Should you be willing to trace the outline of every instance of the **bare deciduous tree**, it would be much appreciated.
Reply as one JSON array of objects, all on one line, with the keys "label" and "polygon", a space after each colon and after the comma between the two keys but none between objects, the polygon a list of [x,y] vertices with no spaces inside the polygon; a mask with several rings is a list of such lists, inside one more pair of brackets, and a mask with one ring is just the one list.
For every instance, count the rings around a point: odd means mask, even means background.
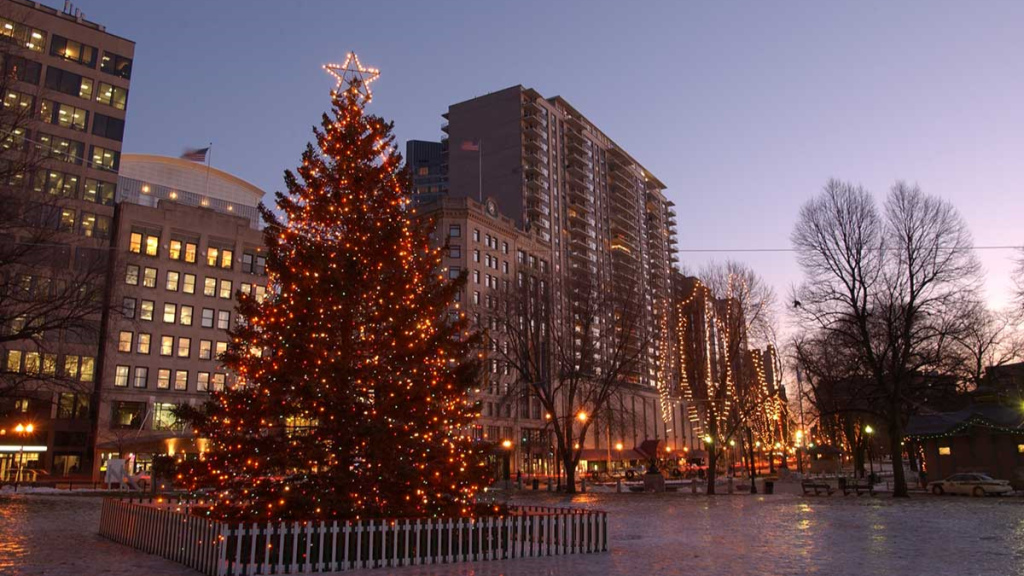
[{"label": "bare deciduous tree", "polygon": [[551,295],[537,276],[525,275],[508,288],[497,291],[488,312],[489,325],[483,326],[489,353],[508,366],[513,380],[504,394],[511,401],[525,397],[536,398],[545,412],[547,423],[554,435],[556,455],[566,474],[566,490],[575,493],[576,471],[589,434],[601,434],[594,427],[599,417],[612,421],[623,392],[634,383],[642,352],[649,343],[651,336],[641,331],[642,304],[636,293],[600,292],[586,283],[575,284],[561,316],[552,309]]},{"label": "bare deciduous tree", "polygon": [[973,242],[964,220],[950,203],[923,193],[920,188],[900,182],[893,186],[880,212],[866,189],[831,179],[821,194],[803,206],[792,237],[805,278],[794,294],[794,313],[804,329],[825,331],[841,345],[855,349],[880,402],[873,408],[885,415],[895,483],[894,496],[907,496],[901,443],[907,416],[916,407],[914,386],[921,371],[939,365],[941,345],[966,305],[976,300],[980,267],[972,250]]}]

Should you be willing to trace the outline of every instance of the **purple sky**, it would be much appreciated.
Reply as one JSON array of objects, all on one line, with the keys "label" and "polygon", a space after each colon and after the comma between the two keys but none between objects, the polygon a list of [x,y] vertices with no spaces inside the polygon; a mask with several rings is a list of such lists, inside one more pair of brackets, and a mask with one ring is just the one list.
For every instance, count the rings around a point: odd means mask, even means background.
[{"label": "purple sky", "polygon": [[[678,207],[680,248],[785,248],[799,207],[832,176],[863,184],[880,197],[897,178],[919,183],[926,191],[953,201],[966,217],[980,246],[1024,243],[1024,2],[883,1],[617,2],[346,2],[137,2],[81,0],[88,17],[137,42],[125,151],[178,155],[184,147],[214,142],[213,164],[270,191],[281,188],[281,171],[296,164],[312,125],[327,106],[332,79],[319,68],[355,49],[365,64],[382,69],[371,110],[395,121],[398,139],[439,139],[440,115],[450,104],[521,82],[549,96],[562,95],[663,180]],[[782,300],[800,275],[791,253],[757,254],[681,254],[683,265],[694,271],[709,259],[731,257],[750,263],[778,289]],[[1001,304],[1008,299],[1012,252],[982,251],[991,302]]]}]

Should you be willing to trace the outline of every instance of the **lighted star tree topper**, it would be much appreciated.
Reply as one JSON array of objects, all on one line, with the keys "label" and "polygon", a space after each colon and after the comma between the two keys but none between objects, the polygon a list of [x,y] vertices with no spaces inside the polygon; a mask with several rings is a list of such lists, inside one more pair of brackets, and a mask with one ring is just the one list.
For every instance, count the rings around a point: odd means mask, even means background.
[{"label": "lighted star tree topper", "polygon": [[285,171],[286,192],[276,193],[277,213],[262,205],[270,296],[263,300],[239,294],[238,313],[243,322],[231,332],[232,341],[222,360],[237,376],[240,383],[214,395],[202,414],[191,417],[195,431],[210,441],[203,461],[182,479],[192,488],[212,485],[216,503],[205,513],[222,518],[315,520],[332,518],[465,515],[475,513],[474,496],[488,482],[484,448],[472,442],[468,429],[479,413],[468,394],[479,378],[478,338],[454,300],[466,279],[448,280],[440,247],[430,247],[425,223],[414,220],[407,203],[410,183],[393,144],[392,124],[363,112],[371,97],[368,85],[380,73],[363,67],[352,53],[343,65],[324,67],[348,88],[332,90],[332,110],[313,131],[317,142],[306,147],[297,171]]}]

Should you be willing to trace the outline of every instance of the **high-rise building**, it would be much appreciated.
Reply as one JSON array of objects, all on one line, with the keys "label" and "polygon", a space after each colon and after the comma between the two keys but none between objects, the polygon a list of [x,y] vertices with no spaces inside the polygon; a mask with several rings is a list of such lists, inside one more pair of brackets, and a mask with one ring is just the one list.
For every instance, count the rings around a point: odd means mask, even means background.
[{"label": "high-rise building", "polygon": [[[676,371],[670,366],[673,332],[668,324],[672,292],[670,280],[675,260],[675,213],[662,182],[562,97],[546,98],[533,89],[515,86],[450,106],[442,129],[448,134],[446,161],[449,197],[489,198],[498,213],[511,219],[523,234],[533,238],[541,255],[550,263],[553,314],[571,320],[576,305],[609,293],[638,305],[639,328],[631,345],[641,360],[628,378],[637,398],[644,402],[656,397],[661,423],[650,427],[654,438],[668,439],[679,408],[672,396]],[[614,330],[610,318],[603,330]]]},{"label": "high-rise building", "polygon": [[[104,26],[86,20],[79,12],[69,14],[26,0],[0,0],[0,59],[3,63],[3,112],[8,130],[1,149],[5,192],[14,202],[3,201],[7,225],[19,214],[26,217],[20,224],[5,226],[0,235],[5,242],[19,242],[25,251],[18,264],[4,266],[40,307],[86,275],[73,273],[92,267],[103,269],[113,225],[115,193],[133,64],[134,42],[107,32]],[[12,469],[27,467],[57,476],[90,469],[92,436],[93,390],[99,376],[101,314],[98,310],[27,338],[8,338],[0,347],[4,370],[8,394],[0,400],[0,479],[12,479]],[[34,321],[32,307],[17,299],[3,299],[1,306],[13,306],[11,325],[3,327],[8,335],[20,332],[12,326]],[[78,286],[84,291],[102,292],[105,275],[99,273]],[[17,154],[29,159],[24,170],[11,172]],[[32,434],[12,434],[19,424],[26,430],[31,423]],[[23,124],[6,122],[22,113]]]},{"label": "high-rise building", "polygon": [[238,290],[259,297],[266,292],[265,251],[255,209],[264,191],[230,174],[187,160],[157,156],[126,154],[122,159],[114,242],[115,259],[109,294],[113,311],[106,325],[103,369],[98,386],[97,436],[94,474],[101,472],[107,459],[114,457],[132,459],[133,470],[145,469],[154,454],[198,453],[197,440],[179,426],[172,410],[182,404],[199,404],[231,382],[233,376],[216,360],[228,343],[227,331],[235,320],[235,295]]},{"label": "high-rise building", "polygon": [[445,156],[444,143],[415,140],[411,140],[406,142],[406,150],[405,159],[412,183],[413,200],[419,204],[435,200],[447,194],[448,185],[444,160]]}]

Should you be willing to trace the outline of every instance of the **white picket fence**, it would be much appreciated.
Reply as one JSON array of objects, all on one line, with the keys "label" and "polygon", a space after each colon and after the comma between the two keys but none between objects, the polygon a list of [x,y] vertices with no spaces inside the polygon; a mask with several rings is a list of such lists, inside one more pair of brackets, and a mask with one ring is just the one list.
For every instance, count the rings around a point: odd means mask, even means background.
[{"label": "white picket fence", "polygon": [[389,567],[602,552],[607,551],[607,513],[599,511],[531,506],[512,507],[508,515],[476,518],[412,519],[316,522],[220,522],[189,514],[189,502],[147,501],[107,498],[103,502],[99,534],[109,539],[183,564],[210,576],[242,575],[330,573],[359,568]]}]

